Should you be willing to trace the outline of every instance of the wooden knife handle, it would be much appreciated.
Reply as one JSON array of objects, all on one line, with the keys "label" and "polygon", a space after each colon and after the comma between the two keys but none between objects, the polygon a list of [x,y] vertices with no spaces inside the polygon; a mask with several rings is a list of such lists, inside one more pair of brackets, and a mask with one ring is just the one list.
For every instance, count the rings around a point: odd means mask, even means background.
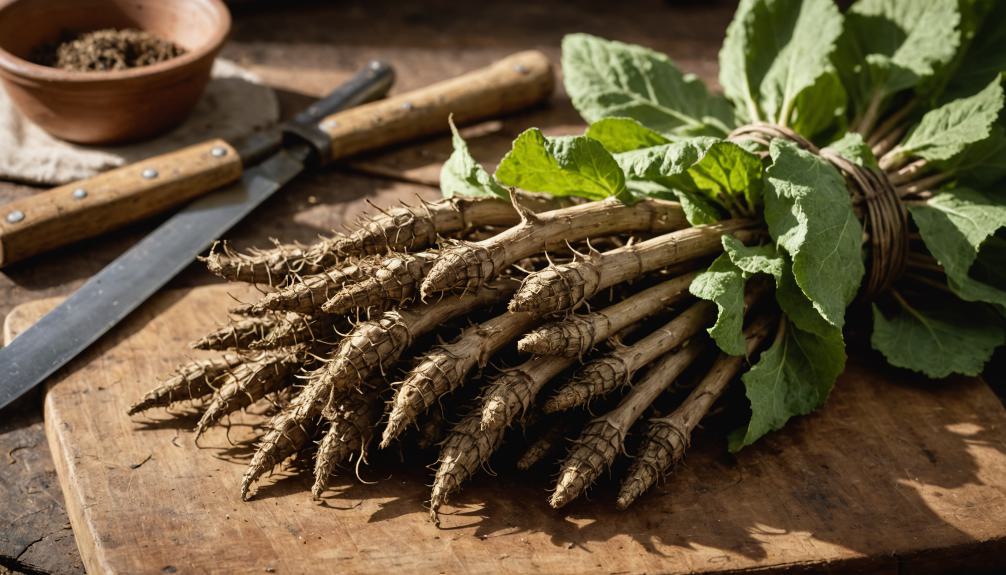
[{"label": "wooden knife handle", "polygon": [[237,151],[223,139],[214,139],[106,172],[89,179],[61,186],[0,206],[0,267],[41,252],[101,233],[161,212],[213,189],[238,180],[242,172],[242,162]]},{"label": "wooden knife handle", "polygon": [[524,51],[509,56],[487,67],[423,88],[326,116],[318,127],[331,138],[331,159],[335,160],[388,145],[448,131],[448,115],[453,114],[456,123],[462,124],[519,110],[545,100],[552,93],[555,79],[549,59],[540,51]]}]

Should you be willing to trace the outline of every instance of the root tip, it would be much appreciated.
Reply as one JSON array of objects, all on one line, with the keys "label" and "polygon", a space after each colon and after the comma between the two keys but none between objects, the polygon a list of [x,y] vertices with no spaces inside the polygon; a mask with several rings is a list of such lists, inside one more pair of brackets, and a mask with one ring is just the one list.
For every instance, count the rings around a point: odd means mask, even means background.
[{"label": "root tip", "polygon": [[320,479],[315,481],[315,482],[311,490],[313,500],[321,502],[320,501],[324,492],[327,488],[327,482]]},{"label": "root tip", "polygon": [[559,509],[563,507],[573,499],[561,488],[557,487],[556,491],[552,495],[549,500],[549,505],[554,509]]},{"label": "root tip", "polygon": [[634,502],[635,498],[631,496],[627,495],[620,495],[616,501],[616,508],[621,511],[626,510]]},{"label": "root tip", "polygon": [[397,438],[400,433],[401,425],[392,417],[387,424],[383,432],[379,446],[380,449],[385,449],[390,445],[393,440]]}]

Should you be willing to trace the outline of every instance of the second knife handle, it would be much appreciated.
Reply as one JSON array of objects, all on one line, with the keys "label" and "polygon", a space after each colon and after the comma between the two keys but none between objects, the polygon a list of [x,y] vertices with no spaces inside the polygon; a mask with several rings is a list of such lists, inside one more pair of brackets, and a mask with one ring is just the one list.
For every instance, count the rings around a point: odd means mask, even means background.
[{"label": "second knife handle", "polygon": [[542,52],[532,50],[514,54],[484,68],[422,88],[333,114],[322,120],[318,126],[330,139],[329,161],[398,143],[448,131],[448,116],[453,114],[455,122],[462,124],[493,117],[523,109],[547,99],[554,89],[554,74],[549,60]]},{"label": "second knife handle", "polygon": [[318,125],[323,119],[348,108],[384,97],[394,82],[395,76],[393,68],[385,62],[373,60],[351,78],[325,97],[313,103],[294,118],[283,125],[283,133],[286,138],[304,141],[313,148],[319,159],[326,160],[331,154],[331,141],[328,135],[319,129]]}]

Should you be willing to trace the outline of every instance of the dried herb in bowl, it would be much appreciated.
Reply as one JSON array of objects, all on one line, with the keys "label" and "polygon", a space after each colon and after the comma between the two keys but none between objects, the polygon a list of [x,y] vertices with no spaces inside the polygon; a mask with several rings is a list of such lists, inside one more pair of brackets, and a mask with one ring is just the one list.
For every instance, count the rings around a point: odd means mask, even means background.
[{"label": "dried herb in bowl", "polygon": [[43,45],[34,51],[31,59],[35,63],[71,71],[99,71],[120,70],[146,66],[169,60],[184,54],[185,50],[174,43],[163,39],[145,31],[134,29],[104,29],[76,34],[66,34],[60,42]]}]

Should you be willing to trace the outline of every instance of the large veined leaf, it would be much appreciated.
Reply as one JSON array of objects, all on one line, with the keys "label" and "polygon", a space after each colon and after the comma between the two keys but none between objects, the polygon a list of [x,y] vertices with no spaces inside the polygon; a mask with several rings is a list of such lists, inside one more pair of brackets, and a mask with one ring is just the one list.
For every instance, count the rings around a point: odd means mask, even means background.
[{"label": "large veined leaf", "polygon": [[920,372],[932,378],[943,378],[952,374],[979,375],[997,347],[1006,343],[1006,331],[1001,318],[981,304],[968,304],[948,298],[936,308],[923,311],[905,304],[891,317],[887,317],[876,305],[873,309],[873,332],[871,340],[872,346],[883,354],[890,365]]},{"label": "large veined leaf", "polygon": [[725,218],[725,213],[719,206],[702,195],[687,191],[675,190],[676,198],[679,202],[687,220],[692,226],[712,224]]},{"label": "large veined leaf", "polygon": [[829,144],[826,149],[830,150],[860,166],[870,168],[879,169],[877,158],[873,153],[870,146],[866,143],[861,135],[855,132],[847,132],[843,137]]},{"label": "large veined leaf", "polygon": [[974,36],[970,40],[952,75],[948,80],[946,88],[942,96],[947,101],[972,95],[987,85],[995,76],[1006,71],[1006,3],[999,0],[970,0],[963,3],[965,28],[973,31]]},{"label": "large veined leaf", "polygon": [[694,186],[693,190],[685,191],[697,191],[728,209],[743,202],[747,211],[752,214],[761,203],[764,182],[763,177],[764,170],[761,159],[756,155],[729,141],[721,141],[712,145],[700,159],[687,170]]},{"label": "large veined leaf", "polygon": [[452,119],[448,119],[453,136],[452,137],[453,151],[451,155],[442,167],[440,177],[440,185],[443,196],[449,198],[456,195],[482,197],[508,197],[508,191],[498,184],[475,160],[470,154],[467,144],[458,131]]},{"label": "large veined leaf", "polygon": [[728,141],[708,138],[694,138],[619,154],[615,158],[629,177],[658,182],[678,191],[683,202],[691,204],[697,218],[688,220],[694,224],[699,220],[707,224],[706,218],[717,217],[720,209],[740,215],[751,215],[761,203],[764,169],[760,158],[739,145]]},{"label": "large veined leaf", "polygon": [[731,107],[724,98],[710,94],[698,78],[681,72],[667,56],[646,48],[607,40],[585,34],[571,34],[564,38],[562,44],[562,64],[565,88],[576,108],[589,124],[608,117],[629,117],[658,132],[688,136],[697,135],[725,135],[734,125]]},{"label": "large veined leaf", "polygon": [[714,145],[721,141],[714,138],[701,137],[687,139],[665,144],[618,154],[615,157],[625,174],[630,177],[647,180],[659,180],[663,178],[673,178],[684,174]]},{"label": "large veined leaf", "polygon": [[830,56],[842,31],[842,16],[832,0],[742,0],[730,25],[720,53],[720,81],[728,98],[734,102],[739,116],[748,121],[760,120],[789,125],[798,99],[803,91],[813,87],[821,77],[833,71]]},{"label": "large veined leaf", "polygon": [[986,139],[969,145],[960,153],[948,160],[934,163],[941,171],[954,173],[960,182],[965,185],[977,187],[986,187],[1006,178],[1006,131],[1001,120],[990,128],[990,134]]},{"label": "large veined leaf", "polygon": [[790,127],[799,134],[811,140],[822,139],[826,141],[846,129],[846,117],[847,95],[836,71],[832,70],[817,78],[813,85],[801,91],[796,98],[789,120]]},{"label": "large veined leaf", "polygon": [[861,251],[862,227],[855,215],[843,176],[826,161],[787,142],[775,140],[770,147],[771,165],[767,171],[768,181],[765,190],[765,219],[772,237],[792,258],[794,280],[824,318],[835,327],[843,327],[845,309],[855,296],[865,271]]},{"label": "large veined leaf", "polygon": [[747,425],[731,434],[729,447],[731,451],[737,451],[753,443],[769,432],[782,428],[791,417],[810,413],[824,404],[837,378],[844,369],[846,359],[844,343],[838,330],[825,337],[804,331],[789,322],[783,322],[772,346],[761,354],[758,362],[741,377],[751,409],[751,417]]},{"label": "large veined leaf", "polygon": [[939,193],[924,203],[909,206],[912,217],[918,227],[927,248],[944,269],[950,287],[964,300],[1006,305],[1006,291],[971,277],[971,270],[984,244],[1006,225],[1006,198],[1000,199],[969,188],[959,188],[952,191]]},{"label": "large veined leaf", "polygon": [[970,270],[970,276],[975,280],[1000,290],[1006,291],[1006,230],[1000,229],[996,234],[988,239],[982,244],[977,257]]},{"label": "large veined leaf", "polygon": [[899,91],[918,86],[946,68],[954,58],[960,46],[960,13],[956,0],[858,0],[845,15],[845,29],[836,58],[841,76],[857,114],[862,114],[872,99],[882,100]]},{"label": "large veined leaf", "polygon": [[746,280],[746,274],[732,262],[727,254],[721,254],[707,269],[696,277],[691,284],[690,291],[696,297],[714,302],[719,310],[715,324],[707,330],[719,348],[725,353],[732,355],[745,355],[746,344],[743,332],[744,310],[744,292]]},{"label": "large veined leaf", "polygon": [[952,101],[926,113],[917,125],[897,148],[894,154],[900,157],[917,157],[932,161],[947,161],[962,153],[970,146],[989,138],[1006,101],[1002,84],[1002,75],[998,75],[982,91],[972,96]]},{"label": "large veined leaf", "polygon": [[513,186],[530,191],[547,193],[558,196],[576,196],[595,200],[613,196],[624,198],[628,195],[623,172],[616,161],[600,142],[586,137],[569,137],[547,138],[536,127],[522,132],[514,142],[511,150],[504,156],[496,170],[496,179],[504,185]]},{"label": "large veined leaf", "polygon": [[631,118],[604,118],[590,125],[584,135],[598,141],[611,153],[620,153],[669,143],[668,139]]},{"label": "large veined leaf", "polygon": [[630,193],[637,197],[645,197],[665,199],[679,202],[687,220],[692,226],[712,224],[725,218],[726,214],[718,205],[699,194],[680,190],[675,188],[670,179],[644,180],[630,178],[627,182],[627,187]]},{"label": "large veined leaf", "polygon": [[[650,182],[649,186],[658,186],[660,189],[673,192],[675,198],[681,202],[687,219],[693,225],[707,224],[721,219],[725,211],[715,203],[698,192],[687,172],[714,145],[722,141],[713,138],[705,137],[697,137],[628,152],[616,154],[616,160],[633,183],[637,190],[642,187],[639,182]],[[664,194],[645,193],[649,195],[667,198]]]},{"label": "large veined leaf", "polygon": [[776,281],[775,299],[789,320],[801,329],[825,337],[832,337],[836,331],[841,338],[840,330],[826,321],[814,307],[812,303],[795,282],[790,259],[774,245],[746,246],[737,239],[727,235],[722,238],[725,253],[735,265],[749,276],[761,273],[771,275]]}]

